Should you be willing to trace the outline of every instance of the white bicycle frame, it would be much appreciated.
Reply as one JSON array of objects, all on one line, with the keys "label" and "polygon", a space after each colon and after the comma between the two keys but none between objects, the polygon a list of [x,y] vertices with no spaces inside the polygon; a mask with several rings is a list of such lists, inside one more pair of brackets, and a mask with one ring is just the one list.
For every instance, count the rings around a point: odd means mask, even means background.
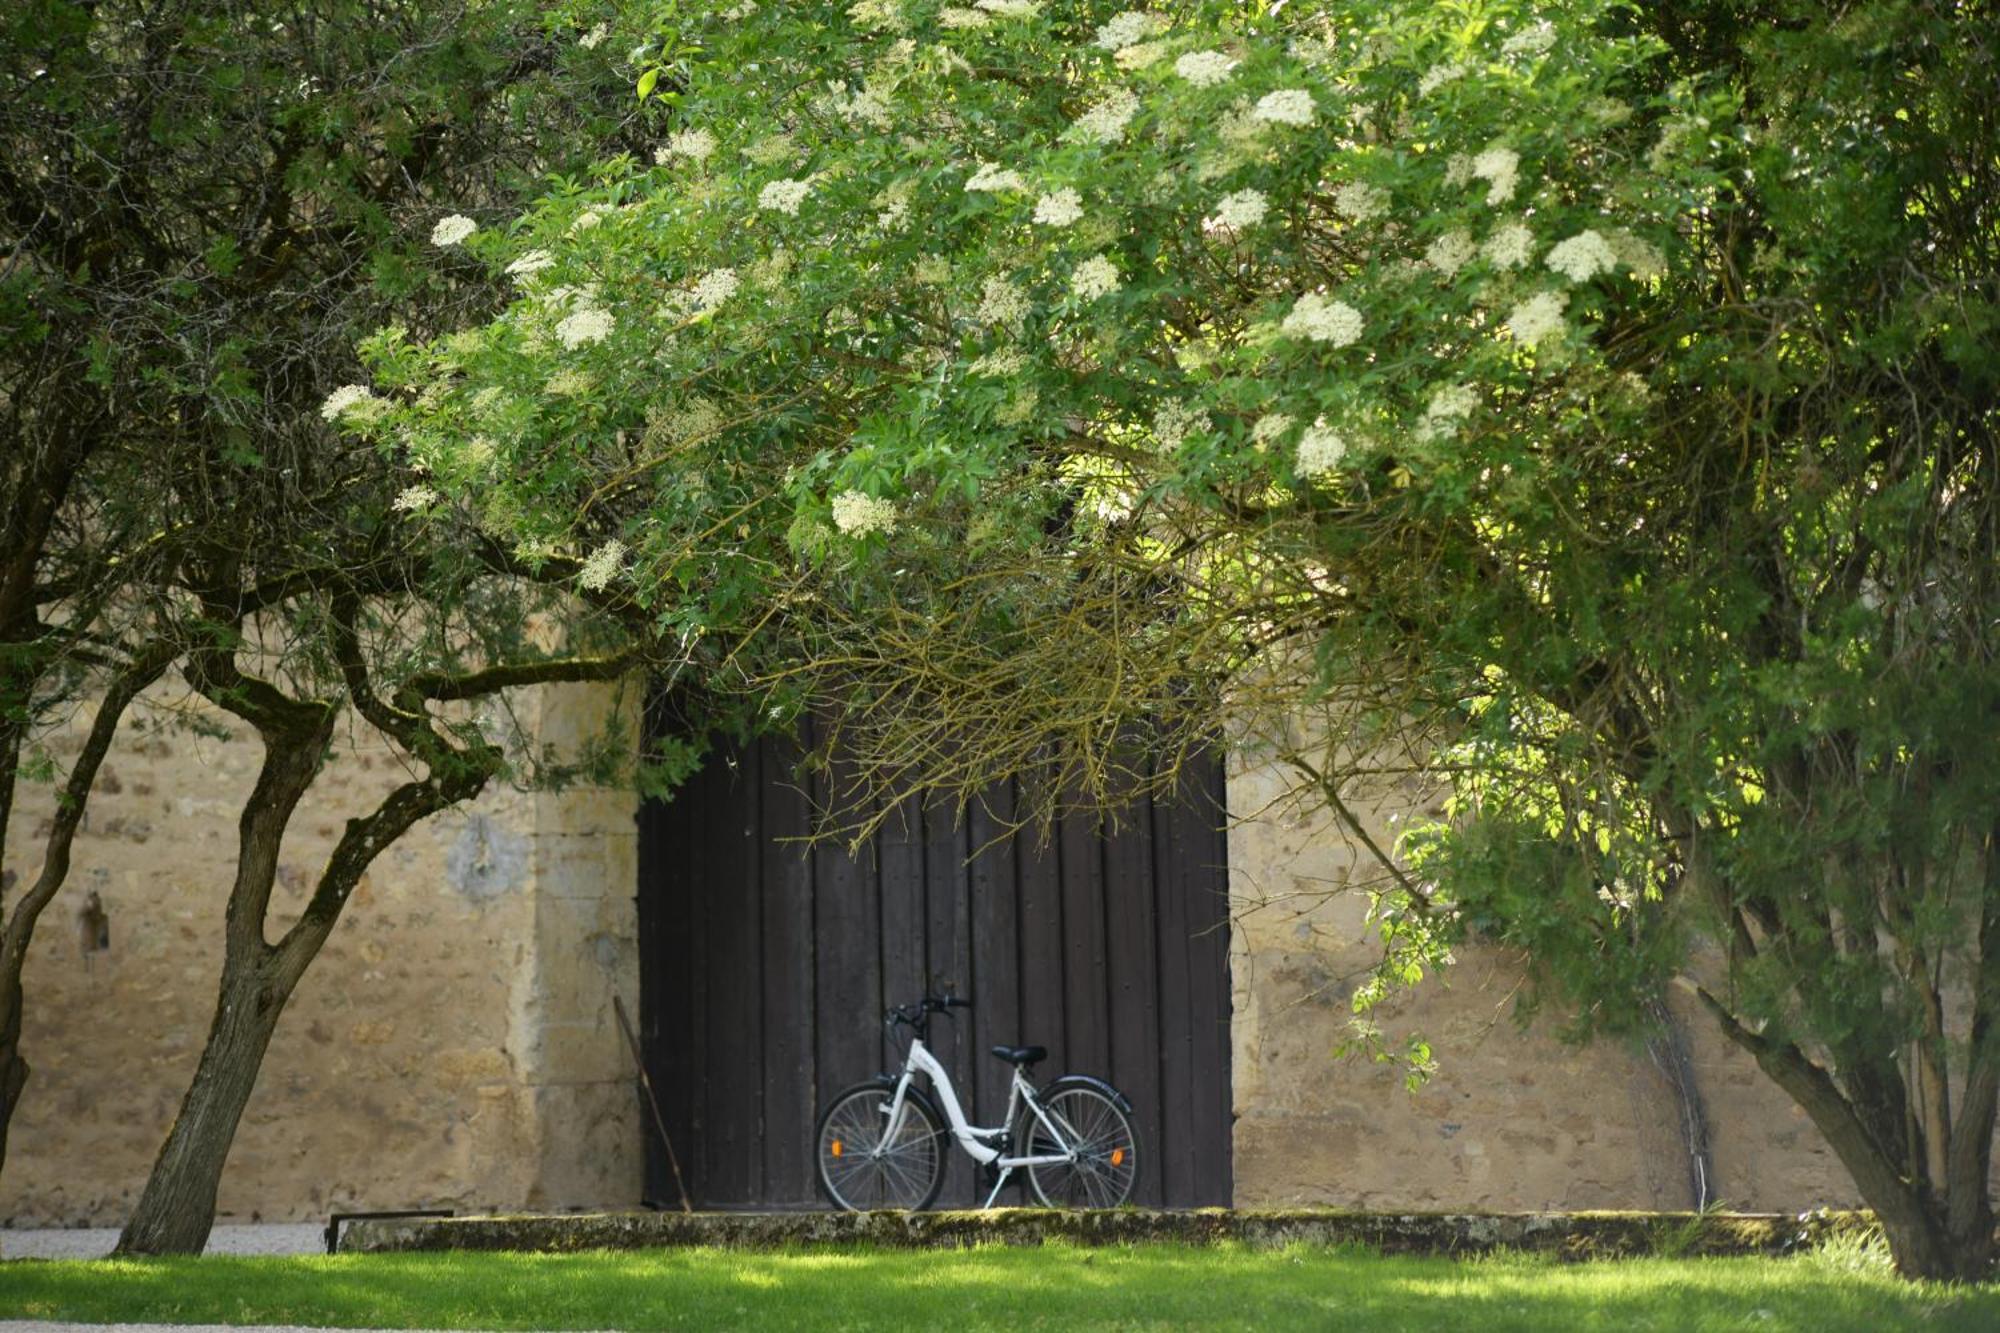
[{"label": "white bicycle frame", "polygon": [[[1018,1065],[1013,1067],[1013,1076],[1002,1124],[999,1128],[978,1128],[969,1122],[959,1102],[949,1074],[919,1039],[913,1039],[890,1105],[885,1112],[890,1122],[880,1143],[887,1144],[898,1142],[909,1089],[917,1073],[927,1074],[960,1148],[980,1163],[998,1166],[999,1176],[983,1207],[991,1207],[1014,1169],[1030,1166],[1066,1164],[1074,1161],[1073,1130],[1045,1111]],[[1018,1105],[1025,1105],[1064,1151],[1057,1154],[1034,1156],[1011,1156],[991,1146],[993,1141],[1004,1140]]]}]

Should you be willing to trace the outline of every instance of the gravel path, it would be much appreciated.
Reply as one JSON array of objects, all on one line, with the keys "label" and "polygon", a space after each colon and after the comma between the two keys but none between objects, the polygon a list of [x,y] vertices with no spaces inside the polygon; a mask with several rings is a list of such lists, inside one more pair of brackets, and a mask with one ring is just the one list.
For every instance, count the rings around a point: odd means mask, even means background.
[{"label": "gravel path", "polygon": [[[324,1224],[313,1223],[220,1225],[213,1228],[205,1253],[212,1254],[253,1255],[292,1255],[325,1253]],[[86,1228],[82,1229],[0,1229],[0,1258],[89,1259],[107,1256],[117,1242],[117,1228]],[[14,1325],[0,1324],[0,1331],[13,1329]]]}]

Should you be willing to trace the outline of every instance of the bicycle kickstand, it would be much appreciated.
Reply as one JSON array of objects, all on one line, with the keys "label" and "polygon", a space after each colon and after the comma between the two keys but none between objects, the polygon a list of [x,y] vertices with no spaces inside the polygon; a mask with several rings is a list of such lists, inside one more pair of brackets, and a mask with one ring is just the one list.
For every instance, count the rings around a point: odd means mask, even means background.
[{"label": "bicycle kickstand", "polygon": [[999,1194],[1005,1185],[1014,1168],[1010,1166],[999,1170],[993,1187],[982,1207],[986,1209],[992,1208]]}]

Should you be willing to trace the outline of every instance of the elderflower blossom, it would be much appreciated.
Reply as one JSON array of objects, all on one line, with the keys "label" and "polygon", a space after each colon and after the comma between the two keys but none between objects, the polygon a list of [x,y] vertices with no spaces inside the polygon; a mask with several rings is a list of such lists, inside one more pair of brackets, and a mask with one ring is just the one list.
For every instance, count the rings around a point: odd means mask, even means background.
[{"label": "elderflower blossom", "polygon": [[1209,415],[1183,400],[1175,399],[1162,405],[1153,416],[1153,432],[1159,447],[1163,451],[1178,449],[1190,435],[1205,434],[1213,429]]},{"label": "elderflower blossom", "polygon": [[617,538],[611,538],[602,544],[584,560],[578,574],[578,584],[587,591],[602,591],[621,570],[627,551],[625,544]]},{"label": "elderflower blossom", "polygon": [[860,27],[879,28],[890,31],[903,31],[909,23],[902,13],[898,0],[858,0],[847,11],[848,17]]},{"label": "elderflower blossom", "polygon": [[1455,384],[1442,387],[1434,392],[1426,408],[1425,416],[1434,421],[1462,421],[1478,407],[1479,397],[1477,390],[1467,385]]},{"label": "elderflower blossom", "polygon": [[1041,8],[1041,0],[975,0],[975,7],[1001,17],[1014,18],[1026,18],[1035,16]]},{"label": "elderflower blossom", "polygon": [[1472,176],[1490,182],[1486,202],[1490,205],[1499,205],[1511,199],[1517,187],[1518,181],[1519,153],[1502,146],[1488,149],[1473,158],[1471,172]]},{"label": "elderflower blossom", "polygon": [[1516,305],[1506,318],[1505,325],[1513,339],[1525,346],[1535,347],[1544,341],[1560,337],[1567,328],[1562,314],[1568,300],[1567,294],[1545,290]]},{"label": "elderflower blossom", "polygon": [[1176,74],[1196,87],[1212,87],[1228,80],[1238,62],[1222,52],[1209,50],[1185,53],[1177,59],[1174,66]]},{"label": "elderflower blossom", "polygon": [[1108,144],[1116,142],[1122,138],[1127,127],[1139,108],[1137,96],[1128,90],[1119,89],[1081,115],[1072,125],[1067,134],[1089,141]]},{"label": "elderflower blossom", "polygon": [[1585,282],[1600,273],[1613,272],[1618,266],[1618,257],[1603,236],[1595,230],[1587,229],[1574,236],[1559,242],[1551,248],[1544,261],[1547,267],[1577,283]]},{"label": "elderflower blossom", "polygon": [[763,185],[759,195],[758,206],[760,210],[776,211],[788,215],[797,215],[801,204],[812,189],[810,180],[796,179],[778,179]]},{"label": "elderflower blossom", "polygon": [[937,14],[937,20],[940,26],[947,29],[974,29],[986,26],[990,21],[989,15],[980,11],[961,7],[947,6],[940,9]]},{"label": "elderflower blossom", "polygon": [[967,373],[973,376],[991,378],[1005,378],[1017,374],[1027,366],[1027,356],[1017,349],[1007,348],[987,353],[973,361],[967,368]]},{"label": "elderflower blossom", "polygon": [[1322,417],[1302,432],[1295,451],[1294,472],[1299,478],[1310,479],[1324,477],[1334,473],[1347,452],[1347,444],[1343,437],[1327,426]]},{"label": "elderflower blossom", "polygon": [[1268,214],[1268,200],[1262,192],[1253,188],[1247,188],[1227,195],[1218,201],[1214,214],[1203,221],[1204,228],[1210,230],[1226,228],[1242,230],[1260,223]]},{"label": "elderflower blossom", "polygon": [[697,127],[672,133],[665,145],[655,151],[655,163],[662,165],[674,158],[683,158],[696,163],[704,161],[714,153],[718,143],[715,137],[707,128]]},{"label": "elderflower blossom", "polygon": [[572,234],[591,230],[603,222],[606,213],[601,209],[589,207],[579,214],[572,222],[567,230]]},{"label": "elderflower blossom", "polygon": [[556,259],[548,250],[536,249],[525,253],[506,266],[505,273],[510,276],[525,277],[538,273],[554,265]]},{"label": "elderflower blossom", "polygon": [[1495,230],[1481,248],[1481,253],[1495,268],[1504,270],[1522,267],[1527,264],[1532,256],[1534,245],[1533,232],[1525,225],[1517,222],[1507,224]]},{"label": "elderflower blossom", "polygon": [[578,45],[585,49],[594,49],[604,41],[609,35],[609,27],[607,23],[600,22],[593,27],[578,39]]},{"label": "elderflower blossom", "polygon": [[1437,237],[1425,251],[1424,262],[1446,278],[1454,277],[1477,253],[1477,248],[1469,233],[1463,229],[1455,229]]},{"label": "elderflower blossom", "polygon": [[439,500],[439,494],[428,485],[417,484],[409,487],[400,492],[392,503],[392,510],[399,512],[420,512],[429,508]]},{"label": "elderflower blossom", "polygon": [[555,329],[555,336],[565,347],[573,349],[605,340],[616,325],[611,313],[592,307],[586,307],[575,311],[558,323]]},{"label": "elderflower blossom", "polygon": [[1556,33],[1553,25],[1546,21],[1539,21],[1528,28],[1510,37],[1502,44],[1501,51],[1503,55],[1539,55],[1550,49],[1556,40]]},{"label": "elderflower blossom", "polygon": [[733,268],[719,268],[704,275],[696,281],[691,290],[694,304],[697,310],[705,312],[714,310],[735,293],[741,281]]},{"label": "elderflower blossom", "polygon": [[460,244],[478,230],[475,220],[463,215],[454,214],[437,221],[430,238],[432,244],[441,247],[452,247]]},{"label": "elderflower blossom", "polygon": [[1113,59],[1119,68],[1130,71],[1149,68],[1166,55],[1171,48],[1171,43],[1166,41],[1152,41],[1129,46],[1117,51]]},{"label": "elderflower blossom", "polygon": [[1026,293],[1007,278],[996,276],[985,279],[981,299],[976,318],[983,323],[999,325],[1014,325],[1025,319],[1030,309],[1030,304]]},{"label": "elderflower blossom", "polygon": [[1034,223],[1057,227],[1067,226],[1075,222],[1082,216],[1081,199],[1079,192],[1072,188],[1064,188],[1042,195],[1038,201],[1033,216]]},{"label": "elderflower blossom", "polygon": [[1666,272],[1666,258],[1657,246],[1626,229],[1620,228],[1607,233],[1606,240],[1618,261],[1631,273],[1642,280],[1658,277]]},{"label": "elderflower blossom", "polygon": [[1138,11],[1123,11],[1099,26],[1095,32],[1095,45],[1104,50],[1114,52],[1143,40],[1165,26],[1165,21],[1158,16]]},{"label": "elderflower blossom", "polygon": [[1436,64],[1430,67],[1419,81],[1418,92],[1420,96],[1426,96],[1440,87],[1462,77],[1469,72],[1469,68],[1465,63],[1452,62]]},{"label": "elderflower blossom", "polygon": [[1288,432],[1294,423],[1294,417],[1285,413],[1269,413],[1259,417],[1252,426],[1251,439],[1254,448],[1261,453],[1271,444]]},{"label": "elderflower blossom", "polygon": [[1353,181],[1342,184],[1332,193],[1336,210],[1353,222],[1363,223],[1373,220],[1387,211],[1389,199],[1387,192],[1365,182]]},{"label": "elderflower blossom", "polygon": [[1120,274],[1114,262],[1104,255],[1100,254],[1086,259],[1076,267],[1071,276],[1071,290],[1085,302],[1094,301],[1119,290],[1122,283]]},{"label": "elderflower blossom", "polygon": [[858,490],[847,490],[831,500],[831,517],[837,529],[850,536],[865,536],[873,532],[892,533],[897,525],[898,517],[895,504],[889,500],[872,497]]},{"label": "elderflower blossom", "polygon": [[373,415],[379,412],[384,404],[368,386],[349,384],[334,390],[322,403],[320,414],[324,420],[331,422],[358,410],[364,415]]},{"label": "elderflower blossom", "polygon": [[1268,93],[1257,102],[1251,112],[1253,118],[1262,122],[1303,127],[1313,125],[1316,120],[1315,104],[1309,92],[1302,89],[1286,89]]},{"label": "elderflower blossom", "polygon": [[1028,184],[1019,172],[988,163],[981,163],[972,175],[967,180],[964,186],[965,192],[993,192],[1026,190]]},{"label": "elderflower blossom", "polygon": [[1299,299],[1280,325],[1281,332],[1288,336],[1328,343],[1335,347],[1345,347],[1357,341],[1364,327],[1363,316],[1348,304],[1311,292]]}]

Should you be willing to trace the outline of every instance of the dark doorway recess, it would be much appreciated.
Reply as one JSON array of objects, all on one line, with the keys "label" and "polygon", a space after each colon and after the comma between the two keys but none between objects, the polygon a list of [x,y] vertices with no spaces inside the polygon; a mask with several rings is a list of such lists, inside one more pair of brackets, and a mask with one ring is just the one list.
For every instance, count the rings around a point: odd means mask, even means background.
[{"label": "dark doorway recess", "polygon": [[[908,802],[859,855],[797,843],[824,788],[796,774],[797,745],[771,740],[723,748],[669,803],[647,802],[638,818],[642,1048],[695,1206],[730,1209],[816,1207],[811,1136],[825,1097],[902,1059],[882,1038],[882,1009],[946,987],[975,1002],[970,1015],[933,1023],[932,1045],[982,1125],[999,1123],[1009,1070],[985,1052],[993,1043],[1040,1043],[1051,1050],[1040,1076],[1072,1071],[1107,1076],[1131,1098],[1145,1149],[1135,1203],[1179,1207],[1230,1203],[1231,1118],[1226,856],[1220,763],[1190,765],[1175,799],[1139,804],[1112,829],[1081,815],[1062,823],[1044,846],[1032,831],[1004,837],[1015,786],[1003,783],[963,813]],[[972,1163],[954,1149],[940,1207],[975,1203]],[[655,1135],[648,1135],[646,1198],[665,1204],[677,1198]]]}]

